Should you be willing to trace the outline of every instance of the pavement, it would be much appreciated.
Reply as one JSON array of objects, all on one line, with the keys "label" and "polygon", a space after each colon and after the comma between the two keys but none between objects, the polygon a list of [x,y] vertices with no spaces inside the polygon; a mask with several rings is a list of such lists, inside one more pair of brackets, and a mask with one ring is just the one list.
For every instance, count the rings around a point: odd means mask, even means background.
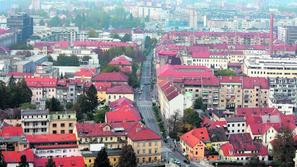
[{"label": "pavement", "polygon": [[[152,107],[152,97],[154,97],[156,93],[155,86],[154,84],[152,87],[152,67],[151,63],[153,58],[153,54],[151,52],[146,58],[145,62],[143,62],[141,75],[140,82],[140,87],[142,91],[135,94],[136,104],[140,112],[147,127],[148,127],[158,134],[161,135],[161,133],[156,119]],[[180,162],[180,166],[184,167],[188,166],[193,167],[209,167],[196,162],[191,162],[191,164],[188,164],[184,163],[185,157],[184,157],[179,149],[178,150],[179,146],[175,144],[175,142],[170,139],[169,139],[167,143],[163,142],[162,145],[162,159],[163,159],[167,162],[171,160],[176,160]]]}]

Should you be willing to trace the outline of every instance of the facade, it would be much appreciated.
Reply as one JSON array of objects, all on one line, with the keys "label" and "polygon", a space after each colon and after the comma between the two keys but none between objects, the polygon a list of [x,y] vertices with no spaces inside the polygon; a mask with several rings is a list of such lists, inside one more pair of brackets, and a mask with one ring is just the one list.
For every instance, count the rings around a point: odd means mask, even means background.
[{"label": "facade", "polygon": [[3,47],[9,48],[9,47],[17,42],[17,37],[16,33],[8,31],[9,30],[1,29],[0,27],[0,46]]},{"label": "facade", "polygon": [[18,33],[18,42],[23,42],[30,38],[33,33],[33,18],[31,17],[27,14],[17,14],[19,15],[15,15],[8,17],[7,22],[7,26],[13,31]]},{"label": "facade", "polygon": [[32,150],[30,149],[24,149],[26,150],[18,151],[4,151],[2,152],[3,158],[3,160],[7,163],[7,167],[18,167],[20,162],[21,162],[21,156],[24,155],[25,155],[28,163],[28,167],[34,167],[34,160],[35,158]]},{"label": "facade", "polygon": [[23,128],[25,134],[47,134],[49,131],[49,111],[45,110],[23,110],[21,113],[22,128]]},{"label": "facade", "polygon": [[52,134],[69,134],[76,133],[76,114],[75,112],[71,112],[65,111],[66,112],[61,111],[61,112],[50,113],[49,116],[49,121],[50,119],[49,126],[49,133]]},{"label": "facade", "polygon": [[105,100],[108,102],[109,103],[117,100],[123,97],[130,99],[132,101],[134,101],[134,93],[133,88],[128,85],[120,85],[118,86],[114,86],[110,88],[107,88],[106,93],[107,97],[109,98]]},{"label": "facade", "polygon": [[233,112],[236,108],[241,107],[264,107],[268,105],[269,91],[269,84],[268,79],[264,78],[254,77],[232,76],[228,77],[228,76],[224,77],[220,77],[219,79],[220,85],[220,92],[219,97],[220,95],[219,108],[222,109],[227,109]]},{"label": "facade", "polygon": [[181,148],[183,153],[184,153],[189,160],[200,160],[204,159],[205,153],[205,142],[208,142],[209,140],[208,132],[206,128],[196,128],[198,129],[194,129],[189,132],[186,133],[180,137]]},{"label": "facade", "polygon": [[27,147],[27,142],[25,139],[25,135],[24,135],[22,127],[6,126],[5,126],[1,128],[0,135],[0,147],[1,151],[21,151],[25,150],[28,146]]},{"label": "facade", "polygon": [[235,134],[239,134],[246,133],[247,126],[246,125],[246,121],[244,117],[229,117],[231,118],[226,118],[227,126],[227,135]]},{"label": "facade", "polygon": [[264,57],[262,58],[252,58],[246,59],[243,65],[243,71],[247,76],[256,77],[267,77],[274,78],[279,77],[288,78],[292,78],[296,77],[297,73],[297,59],[295,58],[276,58]]},{"label": "facade", "polygon": [[286,26],[284,27],[278,27],[278,39],[288,44],[296,44],[297,40],[297,26]]}]

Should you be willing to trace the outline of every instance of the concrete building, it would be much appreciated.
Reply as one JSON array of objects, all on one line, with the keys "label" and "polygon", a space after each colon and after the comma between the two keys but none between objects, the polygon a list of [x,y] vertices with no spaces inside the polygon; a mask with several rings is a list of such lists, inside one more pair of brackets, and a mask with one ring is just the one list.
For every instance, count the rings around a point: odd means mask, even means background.
[{"label": "concrete building", "polygon": [[21,113],[22,128],[23,128],[25,134],[47,134],[49,131],[49,111],[45,110],[23,110]]},{"label": "concrete building", "polygon": [[296,44],[297,40],[297,26],[286,26],[284,27],[278,27],[278,39],[288,44]]},{"label": "concrete building", "polygon": [[66,112],[60,111],[62,112],[51,112],[49,115],[49,133],[52,134],[69,134],[76,133],[76,113],[74,112],[64,111]]},{"label": "concrete building", "polygon": [[1,26],[0,29],[0,48],[1,48],[0,50],[2,53],[4,48],[1,47],[9,48],[9,47],[17,42],[17,37],[16,33],[12,32],[8,31],[10,30],[1,29]]},{"label": "concrete building", "polygon": [[7,26],[13,31],[18,33],[17,41],[20,42],[24,42],[30,38],[33,33],[33,18],[31,17],[27,14],[22,13],[22,14],[13,15],[9,17],[8,16],[7,22]]},{"label": "concrete building", "polygon": [[234,134],[239,134],[246,133],[246,127],[247,129],[246,122],[246,121],[244,117],[230,117],[225,119],[227,123],[227,133],[225,134],[229,135]]},{"label": "concrete building", "polygon": [[297,59],[295,58],[279,58],[265,57],[263,58],[249,58],[244,61],[243,67],[243,71],[247,76],[256,77],[267,77],[274,78],[279,77],[288,78],[292,78],[296,77],[297,73]]}]

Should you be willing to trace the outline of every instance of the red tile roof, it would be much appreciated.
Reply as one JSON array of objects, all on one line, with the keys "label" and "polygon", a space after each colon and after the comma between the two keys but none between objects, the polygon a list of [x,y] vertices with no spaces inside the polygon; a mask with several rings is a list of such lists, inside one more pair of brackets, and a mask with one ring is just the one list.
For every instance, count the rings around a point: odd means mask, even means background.
[{"label": "red tile roof", "polygon": [[152,130],[148,128],[138,124],[138,125],[135,126],[129,130],[128,134],[128,138],[135,142],[136,141],[140,141],[157,140],[161,140],[161,137]]},{"label": "red tile roof", "polygon": [[105,116],[106,116],[106,122],[108,123],[125,122],[139,122],[141,119],[139,112],[135,112],[134,110],[130,111],[125,110],[121,111],[123,110],[119,110],[115,111],[107,112]]},{"label": "red tile roof", "polygon": [[10,72],[6,75],[8,76],[19,77],[25,78],[26,77],[30,77],[34,75],[30,73],[15,72]]},{"label": "red tile roof", "polygon": [[3,156],[6,163],[19,163],[21,160],[20,159],[22,155],[25,155],[27,159],[27,162],[32,163],[34,162],[34,155],[32,150],[30,149],[26,149],[22,151],[2,151]]},{"label": "red tile roof", "polygon": [[201,85],[204,86],[219,86],[219,82],[218,78],[214,77],[208,78],[201,77],[201,79],[186,79],[183,81],[184,85],[193,85],[198,86],[196,85],[201,86]]},{"label": "red tile roof", "polygon": [[118,42],[101,41],[74,41],[73,44],[74,47],[91,47],[104,48],[121,47],[136,47],[136,44],[134,43]]},{"label": "red tile roof", "polygon": [[209,141],[209,137],[208,132],[206,128],[198,128],[194,129],[184,134],[180,137],[180,141],[181,140],[187,144],[189,146],[193,148],[194,147],[199,144],[199,145],[203,144],[204,141]]},{"label": "red tile roof", "polygon": [[107,88],[106,93],[109,94],[134,94],[133,88],[131,86],[127,85],[121,85],[117,86],[114,86],[110,88]]},{"label": "red tile roof", "polygon": [[129,57],[125,55],[120,55],[120,56],[113,58],[109,64],[112,65],[120,65],[131,66],[132,64],[132,59]]},{"label": "red tile roof", "polygon": [[202,77],[214,77],[212,70],[204,66],[197,66],[179,65],[170,65],[168,64],[161,67],[157,70],[157,75],[159,79],[169,79],[173,80],[180,79],[187,79],[185,78],[192,79],[199,79]]},{"label": "red tile roof", "polygon": [[5,126],[1,128],[0,132],[0,136],[5,138],[6,137],[22,136],[24,135],[23,132],[23,131],[22,127],[6,126]]},{"label": "red tile roof", "polygon": [[125,97],[123,97],[115,101],[109,103],[109,107],[112,109],[114,109],[122,106],[127,105],[133,106],[133,101],[132,101],[129,99]]},{"label": "red tile roof", "polygon": [[175,50],[161,50],[158,52],[158,56],[162,56],[160,57],[164,56],[168,56],[171,57],[172,56],[173,57],[177,55],[177,51]]},{"label": "red tile roof", "polygon": [[78,145],[76,144],[56,144],[54,145],[43,145],[35,146],[36,149],[51,149],[66,148],[78,148]]},{"label": "red tile roof", "polygon": [[88,137],[105,136],[111,136],[120,135],[124,135],[124,133],[116,133],[111,130],[113,129],[108,130],[104,130],[105,127],[112,128],[109,124],[105,123],[78,123],[76,124],[77,132],[78,136],[81,137]]},{"label": "red tile roof", "polygon": [[169,101],[173,99],[179,95],[180,94],[180,90],[173,84],[166,81],[161,81],[160,83],[159,81],[159,86],[163,92],[167,99]]},{"label": "red tile roof", "polygon": [[25,77],[26,84],[27,82],[28,87],[36,87],[40,88],[47,87],[56,87],[57,85],[58,80],[57,78],[49,77],[27,77],[26,79]]},{"label": "red tile roof", "polygon": [[101,73],[100,73],[95,76],[94,76],[92,80],[96,82],[128,82],[128,77],[124,74],[120,72],[114,72],[106,73],[108,72],[103,72]]},{"label": "red tile roof", "polygon": [[[84,159],[82,156],[75,156],[73,157],[65,157],[55,158],[54,156],[53,160],[55,163],[57,167],[83,167],[85,166]],[[46,164],[48,160],[47,158],[38,158],[40,159],[35,159],[34,164],[35,167],[42,167],[46,166]]]},{"label": "red tile roof", "polygon": [[26,135],[26,138],[29,143],[46,143],[63,142],[70,142],[77,141],[75,134],[39,134],[37,135]]},{"label": "red tile roof", "polygon": [[106,91],[108,87],[109,88],[112,87],[112,83],[110,82],[95,82],[92,84],[96,87],[97,91]]},{"label": "red tile roof", "polygon": [[77,77],[86,77],[90,78],[94,76],[96,73],[96,68],[81,68],[80,70],[74,73],[74,76]]},{"label": "red tile roof", "polygon": [[252,77],[234,76],[222,76],[224,77],[219,77],[220,83],[238,83],[243,84],[243,88],[246,89],[253,89],[255,87],[260,87],[262,89],[269,89],[269,82],[267,78],[259,77]]}]

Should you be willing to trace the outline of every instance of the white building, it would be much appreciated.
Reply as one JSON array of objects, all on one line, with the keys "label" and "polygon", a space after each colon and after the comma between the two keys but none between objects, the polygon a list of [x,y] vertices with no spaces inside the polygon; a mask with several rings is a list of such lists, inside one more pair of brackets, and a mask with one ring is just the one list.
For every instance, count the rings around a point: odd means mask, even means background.
[{"label": "white building", "polygon": [[227,135],[233,134],[237,134],[246,133],[246,121],[244,117],[229,117],[231,118],[226,118],[227,126]]},{"label": "white building", "polygon": [[45,110],[23,110],[21,113],[22,128],[23,128],[25,134],[46,134],[48,133],[49,125],[49,111]]}]

